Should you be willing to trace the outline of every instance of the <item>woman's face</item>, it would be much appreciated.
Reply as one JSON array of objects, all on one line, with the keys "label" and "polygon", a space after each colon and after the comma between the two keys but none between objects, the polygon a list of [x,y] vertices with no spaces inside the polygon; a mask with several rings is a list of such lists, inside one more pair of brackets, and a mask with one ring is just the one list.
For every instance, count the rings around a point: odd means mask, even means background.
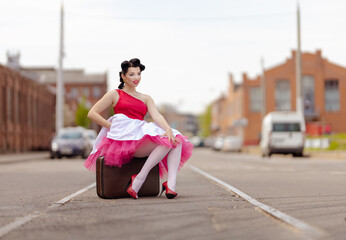
[{"label": "woman's face", "polygon": [[123,80],[126,82],[124,83],[130,86],[133,87],[139,86],[138,85],[141,79],[141,72],[139,67],[130,67],[125,75],[124,77],[123,75]]}]

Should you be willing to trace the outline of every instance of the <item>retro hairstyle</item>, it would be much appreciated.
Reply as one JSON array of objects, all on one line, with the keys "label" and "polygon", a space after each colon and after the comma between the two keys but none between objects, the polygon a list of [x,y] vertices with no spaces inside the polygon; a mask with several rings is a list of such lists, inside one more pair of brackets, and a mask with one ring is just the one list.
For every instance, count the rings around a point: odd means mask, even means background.
[{"label": "retro hairstyle", "polygon": [[135,58],[134,58],[129,61],[123,61],[121,64],[122,71],[119,72],[120,80],[121,83],[120,84],[118,87],[120,89],[122,89],[124,86],[124,79],[123,81],[121,74],[125,75],[130,67],[139,67],[141,72],[142,71],[145,70],[145,66],[142,64],[141,64],[139,59]]}]

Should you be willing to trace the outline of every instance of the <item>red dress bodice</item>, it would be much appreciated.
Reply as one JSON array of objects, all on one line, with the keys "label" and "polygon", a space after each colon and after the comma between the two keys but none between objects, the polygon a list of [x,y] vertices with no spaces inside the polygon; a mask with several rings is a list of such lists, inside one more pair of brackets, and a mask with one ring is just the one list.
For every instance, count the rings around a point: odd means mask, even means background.
[{"label": "red dress bodice", "polygon": [[147,107],[145,103],[141,100],[137,98],[136,98],[120,89],[116,89],[119,95],[119,99],[117,103],[114,107],[114,113],[117,114],[123,114],[130,118],[135,119],[143,120],[147,112]]}]

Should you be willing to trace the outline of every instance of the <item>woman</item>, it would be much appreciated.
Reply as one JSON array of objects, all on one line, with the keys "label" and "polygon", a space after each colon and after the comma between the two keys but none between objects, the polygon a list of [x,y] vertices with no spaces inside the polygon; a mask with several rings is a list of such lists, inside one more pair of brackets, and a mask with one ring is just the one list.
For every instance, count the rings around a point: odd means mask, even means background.
[{"label": "woman", "polygon": [[[139,59],[132,59],[129,61],[124,61],[121,65],[122,71],[119,73],[121,82],[117,90],[112,90],[105,94],[89,111],[88,116],[90,119],[103,127],[98,136],[92,152],[84,164],[89,169],[94,169],[96,160],[98,156],[104,156],[106,165],[122,167],[121,165],[127,163],[134,157],[148,157],[140,172],[136,175],[131,176],[128,186],[127,191],[134,199],[138,199],[138,193],[149,172],[155,165],[159,163],[160,175],[161,179],[167,172],[168,176],[168,180],[162,184],[162,192],[166,190],[166,196],[170,199],[178,196],[175,191],[176,179],[178,171],[192,154],[193,145],[178,131],[170,127],[164,118],[158,111],[151,96],[137,92],[136,88],[139,84],[141,80],[141,73],[146,67],[141,64]],[[106,120],[99,114],[110,106],[114,108],[115,115]],[[155,122],[149,123],[143,120],[147,111]]]}]

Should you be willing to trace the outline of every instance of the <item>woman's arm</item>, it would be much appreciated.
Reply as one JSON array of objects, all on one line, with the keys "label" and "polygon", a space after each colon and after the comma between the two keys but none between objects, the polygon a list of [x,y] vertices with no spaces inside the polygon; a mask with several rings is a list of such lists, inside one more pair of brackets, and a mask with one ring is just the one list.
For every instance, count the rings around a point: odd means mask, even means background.
[{"label": "woman's arm", "polygon": [[87,117],[99,125],[104,126],[102,127],[110,128],[112,123],[103,118],[100,114],[102,112],[107,108],[112,105],[113,106],[116,104],[119,98],[119,94],[115,90],[111,90],[102,97],[89,111]]},{"label": "woman's arm", "polygon": [[150,115],[154,121],[156,123],[162,128],[166,131],[165,132],[162,136],[164,136],[168,137],[172,144],[174,145],[177,143],[179,143],[179,141],[175,138],[171,128],[165,119],[159,112],[153,100],[150,96],[147,96],[147,103],[148,111]]}]

